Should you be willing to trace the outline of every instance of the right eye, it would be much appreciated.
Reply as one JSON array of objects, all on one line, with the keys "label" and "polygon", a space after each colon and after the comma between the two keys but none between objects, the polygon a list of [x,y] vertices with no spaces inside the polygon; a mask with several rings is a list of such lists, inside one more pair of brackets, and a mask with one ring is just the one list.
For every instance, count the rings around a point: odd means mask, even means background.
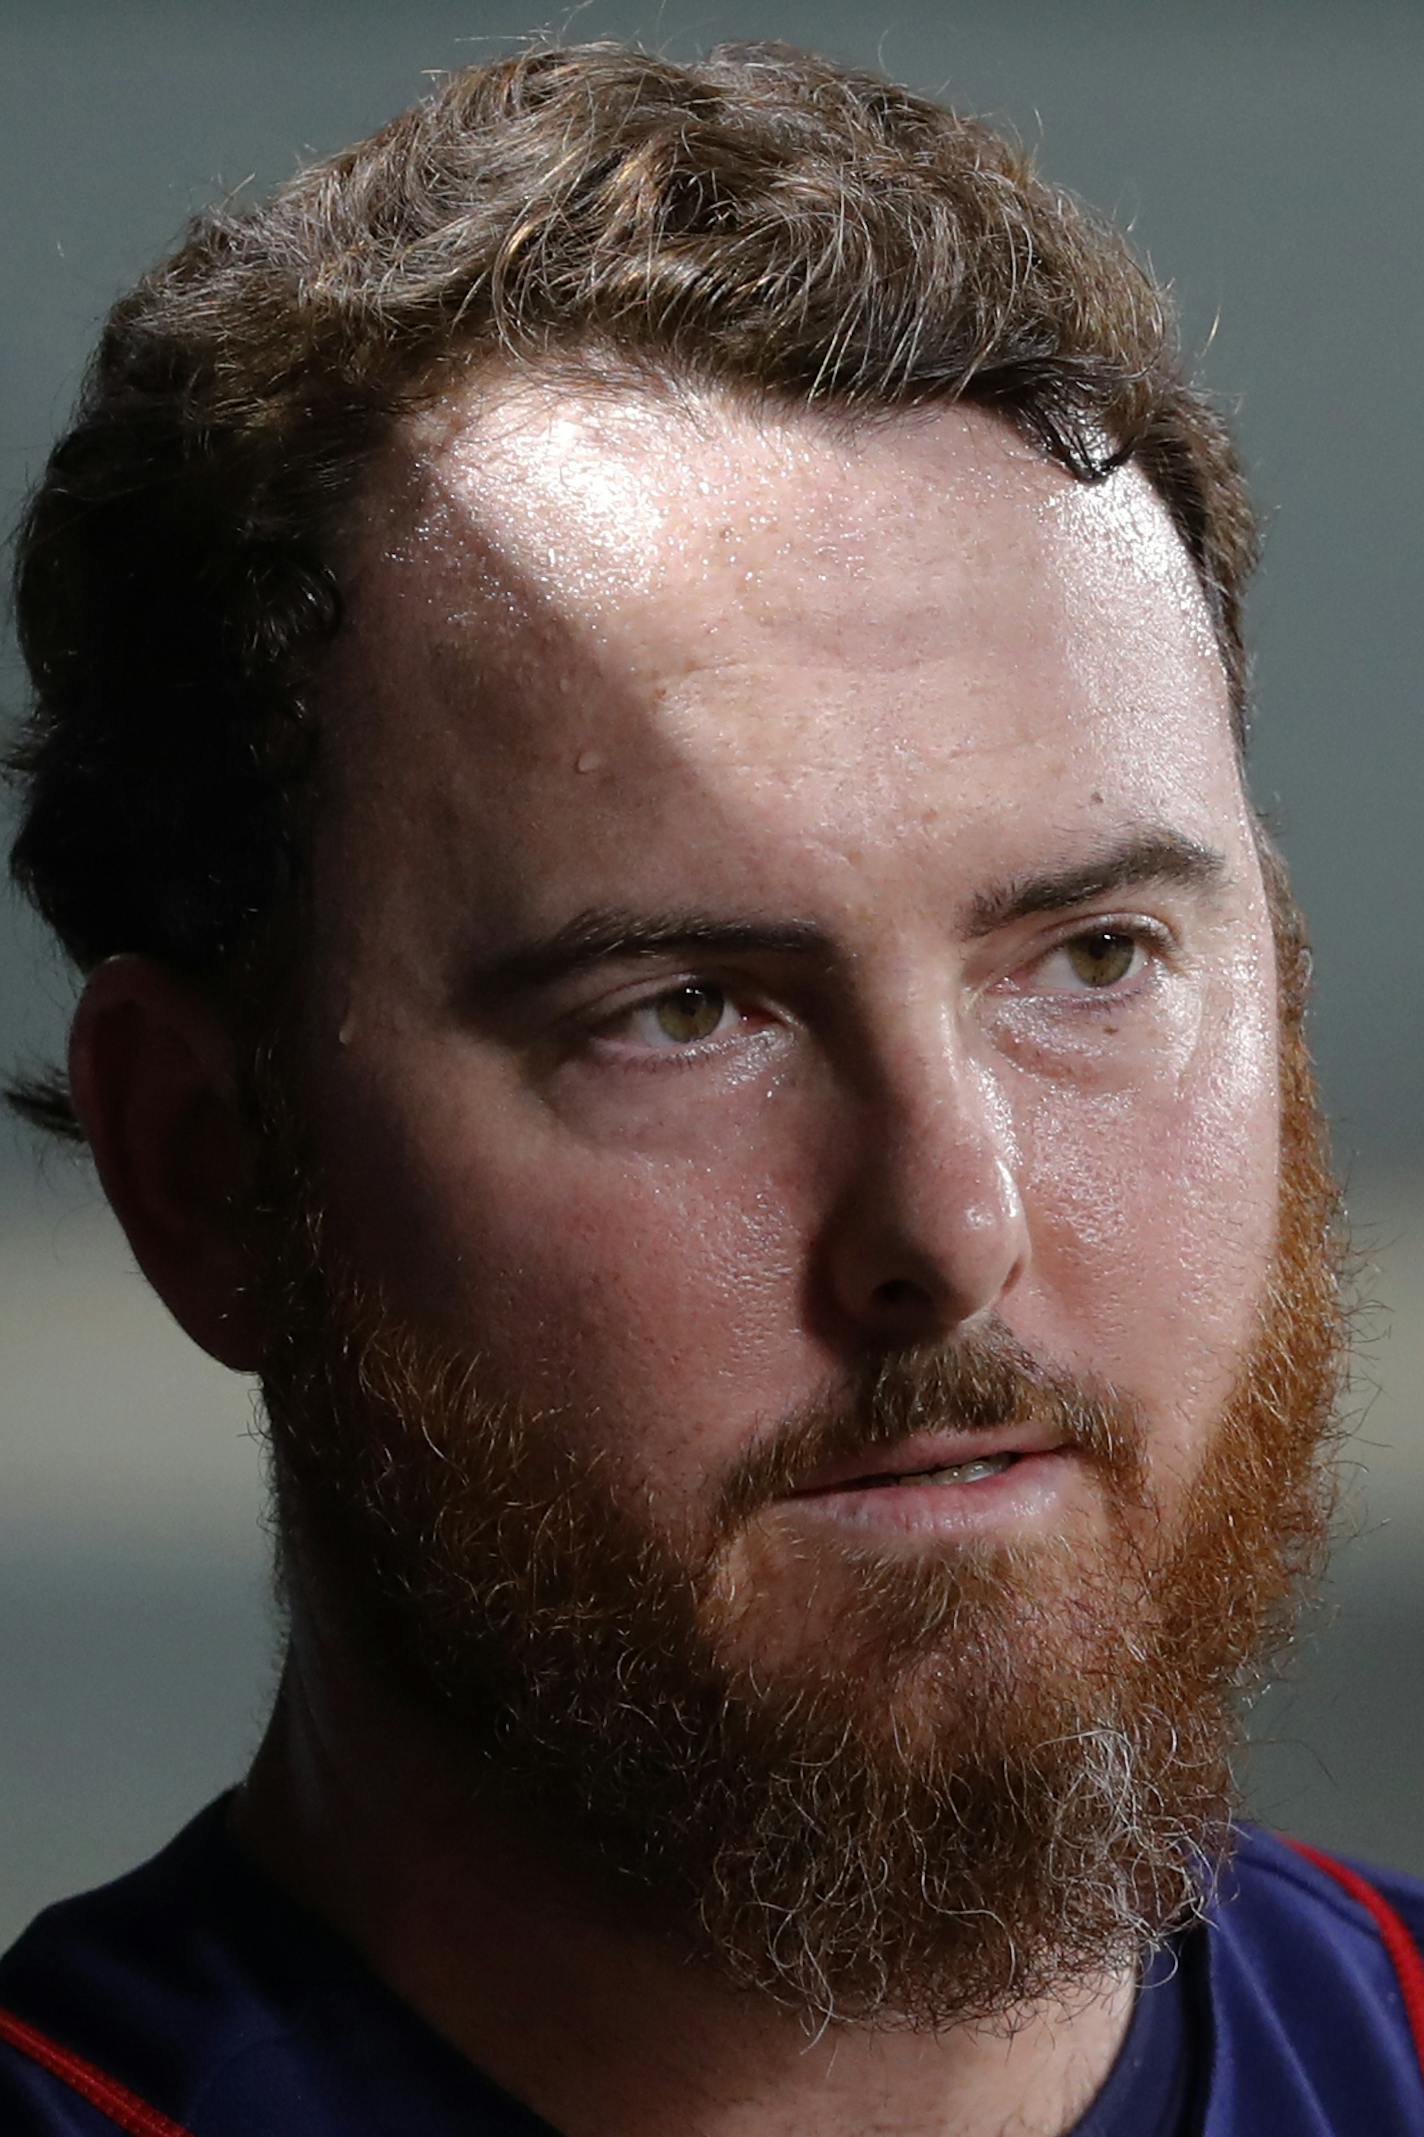
[{"label": "right eye", "polygon": [[603,1027],[601,1036],[633,1042],[656,1052],[684,1051],[721,1036],[734,1027],[738,1011],[725,989],[707,982],[689,980],[626,1008]]}]

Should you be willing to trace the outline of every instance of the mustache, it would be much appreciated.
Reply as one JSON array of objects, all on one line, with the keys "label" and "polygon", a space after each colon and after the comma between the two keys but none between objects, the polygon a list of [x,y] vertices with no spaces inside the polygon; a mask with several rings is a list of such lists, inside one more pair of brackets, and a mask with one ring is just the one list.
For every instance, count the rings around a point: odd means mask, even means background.
[{"label": "mustache", "polygon": [[894,1447],[918,1434],[992,1432],[1015,1426],[1029,1429],[1080,1454],[1126,1497],[1144,1498],[1144,1425],[1137,1403],[1108,1384],[1088,1382],[1035,1358],[1000,1322],[994,1322],[932,1351],[894,1353],[866,1364],[847,1389],[819,1397],[789,1413],[750,1446],[728,1474],[719,1494],[713,1522],[719,1542],[727,1540],[759,1510],[795,1490],[806,1477],[831,1461]]}]

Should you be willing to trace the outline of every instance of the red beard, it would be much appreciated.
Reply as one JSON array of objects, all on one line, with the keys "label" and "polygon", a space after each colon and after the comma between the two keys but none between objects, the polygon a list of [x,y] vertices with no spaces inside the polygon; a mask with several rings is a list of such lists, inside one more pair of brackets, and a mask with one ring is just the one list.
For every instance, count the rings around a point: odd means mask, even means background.
[{"label": "red beard", "polygon": [[[559,1412],[528,1414],[515,1391],[479,1386],[473,1364],[392,1315],[333,1262],[278,1106],[267,1239],[275,1338],[265,1370],[286,1578],[295,1597],[319,1598],[356,1652],[435,1716],[480,1788],[574,1833],[613,1870],[633,1876],[688,1938],[742,1982],[818,2017],[935,2026],[1002,2014],[1136,1960],[1193,1906],[1227,1837],[1240,1688],[1288,1631],[1298,1597],[1322,1558],[1332,1497],[1327,1446],[1342,1352],[1331,1186],[1300,1028],[1299,952],[1283,890],[1275,885],[1282,968],[1282,1169],[1276,1258],[1253,1343],[1190,1492],[1169,1510],[1148,1491],[1141,1419],[1109,1390],[1078,1386],[1027,1358],[999,1330],[935,1354],[897,1354],[839,1399],[788,1421],[729,1477],[698,1533],[667,1531],[647,1504],[580,1452],[592,1438]],[[836,1453],[891,1443],[927,1423],[961,1430],[1005,1422],[1048,1424],[1097,1472],[1108,1517],[1089,1547],[1000,1546],[892,1559],[840,1552],[833,1624],[772,1662],[754,1581],[730,1582],[728,1565],[758,1514],[792,1483]]]}]

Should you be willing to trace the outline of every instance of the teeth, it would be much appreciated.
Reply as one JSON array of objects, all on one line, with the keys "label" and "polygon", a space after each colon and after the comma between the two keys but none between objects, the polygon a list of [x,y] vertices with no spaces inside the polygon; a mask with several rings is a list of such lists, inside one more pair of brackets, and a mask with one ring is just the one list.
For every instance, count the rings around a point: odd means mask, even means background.
[{"label": "teeth", "polygon": [[1000,1473],[1019,1458],[1013,1453],[977,1458],[962,1463],[925,1471],[903,1474],[889,1481],[901,1484],[940,1483],[971,1483]]}]

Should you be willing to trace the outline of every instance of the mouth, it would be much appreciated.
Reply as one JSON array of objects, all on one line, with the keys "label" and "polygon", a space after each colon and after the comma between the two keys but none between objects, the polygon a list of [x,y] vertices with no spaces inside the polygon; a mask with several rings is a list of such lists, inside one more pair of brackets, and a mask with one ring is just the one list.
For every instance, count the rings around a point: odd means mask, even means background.
[{"label": "mouth", "polygon": [[921,1435],[887,1448],[865,1448],[815,1469],[780,1502],[784,1517],[852,1535],[970,1541],[1055,1529],[1082,1511],[1092,1486],[1074,1449],[1058,1433],[1021,1425],[953,1434]]},{"label": "mouth", "polygon": [[941,1484],[973,1484],[1000,1474],[1024,1458],[1017,1452],[991,1456],[979,1456],[963,1461],[914,1470],[881,1472],[858,1476],[842,1484],[804,1487],[794,1495],[800,1497],[827,1491],[868,1490]]},{"label": "mouth", "polygon": [[975,1485],[997,1477],[1024,1461],[1061,1450],[1061,1442],[1037,1438],[1021,1430],[918,1437],[891,1449],[861,1452],[821,1465],[789,1495],[797,1499],[842,1493],[943,1485]]}]

